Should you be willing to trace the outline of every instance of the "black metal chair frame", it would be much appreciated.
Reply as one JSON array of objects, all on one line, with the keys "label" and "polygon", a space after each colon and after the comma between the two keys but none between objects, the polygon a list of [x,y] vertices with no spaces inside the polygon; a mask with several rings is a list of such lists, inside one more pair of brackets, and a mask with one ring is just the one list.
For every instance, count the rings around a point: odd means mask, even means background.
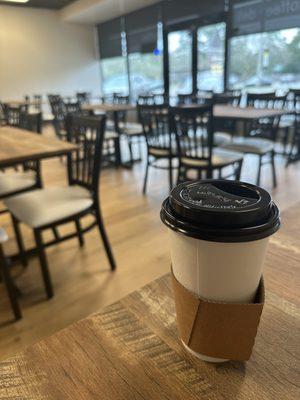
[{"label": "black metal chair frame", "polygon": [[[67,165],[69,185],[78,185],[90,191],[94,203],[87,209],[79,213],[43,226],[33,229],[37,251],[39,257],[45,288],[48,298],[52,298],[54,294],[45,251],[45,248],[73,238],[77,237],[81,248],[84,244],[84,239],[83,234],[97,226],[99,230],[110,265],[112,271],[116,269],[116,264],[104,225],[100,207],[99,186],[102,158],[102,150],[105,132],[106,115],[94,117],[68,115],[67,122],[68,141],[77,144],[80,150],[68,155]],[[46,243],[42,240],[42,231],[55,228],[70,222],[75,222],[76,232],[59,237]],[[25,257],[24,247],[19,226],[19,221],[16,221],[15,230],[16,236],[20,236],[19,251]],[[92,215],[95,220],[88,226],[83,229],[79,220],[88,215]],[[87,135],[88,131],[93,136],[92,138]]]},{"label": "black metal chair frame", "polygon": [[6,288],[9,299],[14,315],[15,319],[18,320],[22,318],[22,315],[17,296],[18,292],[17,291],[10,273],[10,268],[8,264],[7,259],[5,256],[2,244],[0,242],[0,277],[2,277],[2,279]]},{"label": "black metal chair frame", "polygon": [[[170,111],[172,118],[172,124],[175,133],[178,151],[179,163],[179,169],[177,183],[188,180],[187,174],[189,170],[196,170],[198,174],[198,179],[209,178],[213,178],[213,171],[218,170],[218,178],[228,179],[232,177],[239,181],[243,160],[233,162],[229,162],[216,166],[213,165],[212,161],[214,145],[213,104],[195,107],[172,107]],[[222,169],[232,165],[234,172],[226,176],[222,176]],[[204,161],[205,165],[201,166],[196,164],[192,166],[182,160],[187,159],[194,161]]]},{"label": "black metal chair frame", "polygon": [[[300,160],[300,89],[292,89],[291,88],[290,93],[292,96],[292,102],[291,104],[294,111],[294,129],[292,141],[290,150],[287,159],[286,167],[287,166],[296,161]],[[296,153],[295,151],[296,148]]]},{"label": "black metal chair frame", "polygon": [[[173,144],[176,146],[175,138],[172,130],[169,111],[169,107],[165,105],[138,105],[138,114],[140,117],[147,146],[147,155],[146,168],[143,187],[143,194],[146,194],[149,167],[167,170],[169,171],[169,183],[170,191],[173,187],[173,170],[175,169],[173,165],[173,160],[177,158],[177,154],[174,153],[174,148]],[[166,166],[159,165],[159,162],[164,159],[168,161],[168,165]],[[158,155],[161,150],[162,155]]]}]

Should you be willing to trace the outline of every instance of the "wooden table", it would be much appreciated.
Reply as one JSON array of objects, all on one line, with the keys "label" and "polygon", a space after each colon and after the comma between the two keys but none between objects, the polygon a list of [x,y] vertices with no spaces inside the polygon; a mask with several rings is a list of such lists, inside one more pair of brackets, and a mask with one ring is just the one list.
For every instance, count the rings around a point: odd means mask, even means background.
[{"label": "wooden table", "polygon": [[289,114],[290,112],[285,110],[267,109],[260,109],[252,107],[236,107],[229,105],[215,105],[213,111],[215,119],[216,118],[228,119],[235,120],[257,120],[263,118],[276,117]]},{"label": "wooden table", "polygon": [[136,106],[135,105],[127,104],[90,104],[88,105],[82,105],[82,109],[88,111],[97,111],[110,112],[112,113],[122,111],[132,111],[136,110]]},{"label": "wooden table", "polygon": [[8,100],[3,102],[3,103],[8,105],[12,107],[27,106],[39,106],[42,104],[46,104],[45,101],[31,100],[28,101],[24,99],[25,100]]},{"label": "wooden table", "polygon": [[0,399],[30,399],[81,400],[90,399],[113,400],[180,400],[184,399],[221,400],[295,400],[300,398],[299,379],[300,336],[299,331],[300,316],[299,277],[300,239],[299,235],[300,219],[300,203],[283,215],[283,228],[271,241],[265,267],[266,302],[253,354],[248,363],[230,362],[216,365],[202,362],[186,353],[177,337],[174,305],[170,284],[170,276],[165,276],[112,305],[27,349],[22,353],[0,364]]},{"label": "wooden table", "polygon": [[23,162],[47,158],[66,154],[77,149],[77,147],[70,143],[50,138],[25,130],[17,128],[4,126],[0,128],[0,167],[4,167]]}]

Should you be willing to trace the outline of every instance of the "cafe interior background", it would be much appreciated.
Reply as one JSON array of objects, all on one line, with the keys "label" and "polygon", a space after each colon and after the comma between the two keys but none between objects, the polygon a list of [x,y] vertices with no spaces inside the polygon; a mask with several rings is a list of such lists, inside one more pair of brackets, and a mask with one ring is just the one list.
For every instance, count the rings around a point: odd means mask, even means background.
[{"label": "cafe interior background", "polygon": [[[1,210],[0,218],[2,259],[8,264],[22,317],[16,321],[3,280],[0,284],[0,359],[4,359],[40,340],[95,312],[167,273],[170,267],[167,233],[159,218],[161,204],[177,181],[180,154],[165,146],[160,153],[152,153],[143,118],[143,108],[210,103],[219,104],[221,115],[223,105],[239,110],[248,106],[280,111],[278,115],[253,121],[252,117],[218,117],[214,125],[216,141],[213,145],[213,152],[226,151],[232,155],[225,168],[231,168],[237,159],[232,154],[237,149],[242,155],[243,163],[239,178],[243,181],[260,185],[269,191],[283,212],[298,202],[300,197],[300,116],[300,1],[236,0],[126,0],[9,0],[0,2],[0,125],[16,128],[29,127],[28,121],[41,119],[40,135],[67,143],[66,125],[69,114],[107,116],[102,158],[98,205],[102,215],[92,230],[83,235],[81,231],[91,222],[91,214],[56,227],[51,225],[42,232],[42,241],[57,241],[37,254],[25,254],[38,240],[33,221],[46,216],[47,223],[65,215],[48,194],[55,187],[67,187],[67,155],[62,154],[42,159],[39,166],[43,187],[51,190],[41,199],[33,199],[22,177],[12,177],[14,183],[6,183],[4,174],[22,174],[22,166],[1,165],[0,188]],[[16,214],[26,220],[19,224],[9,215],[15,206],[14,199],[6,202],[8,189],[10,195],[25,189],[32,206],[27,216],[21,211],[29,208],[27,204],[21,204]],[[253,146],[231,146],[233,137],[251,137],[254,122],[258,138]],[[65,208],[83,207],[74,200],[75,193],[63,203]],[[51,283],[40,272],[45,263],[51,278]],[[261,134],[265,125],[273,132],[266,138]],[[191,178],[202,176],[197,169],[191,172]],[[223,172],[216,168],[212,176],[221,177]],[[66,242],[58,239],[75,232]],[[27,146],[19,141],[16,146]]]}]

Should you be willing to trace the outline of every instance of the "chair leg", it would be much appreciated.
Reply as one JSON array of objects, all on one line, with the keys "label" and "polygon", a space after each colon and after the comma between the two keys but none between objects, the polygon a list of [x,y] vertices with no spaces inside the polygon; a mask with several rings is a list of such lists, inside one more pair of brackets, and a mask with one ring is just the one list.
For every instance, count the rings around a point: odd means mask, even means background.
[{"label": "chair leg", "polygon": [[17,298],[17,294],[12,280],[4,253],[1,244],[0,247],[0,275],[2,275],[4,283],[6,287],[8,295],[14,315],[16,320],[18,320],[22,318],[22,314],[20,308]]},{"label": "chair leg", "polygon": [[75,222],[78,238],[80,247],[83,247],[84,245],[84,238],[82,233],[81,224],[79,219],[76,219]]},{"label": "chair leg", "polygon": [[256,184],[258,187],[260,184],[261,174],[262,160],[262,156],[259,156],[259,160],[258,171],[257,175]]},{"label": "chair leg", "polygon": [[147,182],[148,178],[149,164],[149,159],[147,159],[146,169],[145,174],[143,188],[143,193],[145,196],[146,192]]},{"label": "chair leg", "polygon": [[101,213],[98,207],[96,210],[96,218],[99,230],[105,249],[107,256],[108,257],[111,269],[113,272],[116,268],[116,264],[115,261],[107,235],[105,229]]},{"label": "chair leg", "polygon": [[120,142],[120,139],[119,137],[114,140],[115,154],[115,165],[118,169],[122,163],[121,154]]},{"label": "chair leg", "polygon": [[60,240],[60,237],[59,232],[57,228],[58,227],[53,227],[52,230],[54,236],[56,240]]},{"label": "chair leg", "polygon": [[17,242],[20,258],[22,264],[25,268],[28,264],[28,262],[25,251],[24,246],[23,240],[19,224],[19,222],[12,214],[12,221],[14,229],[15,235]]},{"label": "chair leg", "polygon": [[129,137],[128,140],[128,145],[130,160],[130,165],[132,166],[134,163],[133,152],[131,139]]},{"label": "chair leg", "polygon": [[34,235],[36,243],[38,255],[39,257],[42,275],[44,282],[46,292],[49,299],[52,298],[54,294],[49,270],[44,246],[43,247],[42,236],[41,231],[38,229],[34,229]]},{"label": "chair leg", "polygon": [[277,179],[276,172],[275,157],[275,153],[276,152],[272,151],[271,156],[271,164],[272,172],[273,184],[273,188],[276,188],[277,186]]},{"label": "chair leg", "polygon": [[173,186],[173,171],[172,158],[169,158],[169,183],[170,191],[172,190]]}]

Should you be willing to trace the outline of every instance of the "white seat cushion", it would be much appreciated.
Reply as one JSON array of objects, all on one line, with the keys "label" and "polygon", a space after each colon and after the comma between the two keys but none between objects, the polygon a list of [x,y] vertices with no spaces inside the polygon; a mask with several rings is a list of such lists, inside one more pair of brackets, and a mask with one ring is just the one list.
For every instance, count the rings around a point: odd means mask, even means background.
[{"label": "white seat cushion", "polygon": [[229,150],[236,151],[243,153],[262,155],[271,151],[274,149],[274,143],[270,140],[261,138],[249,137],[237,137],[233,138],[231,142],[222,146],[222,148]]},{"label": "white seat cushion", "polygon": [[225,132],[215,132],[214,135],[214,142],[215,146],[221,146],[230,142],[232,137],[229,133]]},{"label": "white seat cushion", "polygon": [[8,195],[31,187],[35,185],[36,181],[36,176],[34,172],[30,171],[23,172],[0,172],[0,197]]},{"label": "white seat cushion", "polygon": [[[215,167],[225,166],[241,160],[243,159],[243,154],[233,151],[229,151],[222,149],[218,148],[214,148],[216,149],[213,149],[212,161],[212,165]],[[207,166],[207,162],[206,160],[202,160],[184,157],[182,159],[182,163],[187,166],[196,167],[203,167]]]},{"label": "white seat cushion", "polygon": [[119,135],[117,132],[108,130],[108,131],[105,132],[105,139],[108,140],[112,139],[116,139],[120,136]]},{"label": "white seat cushion", "polygon": [[68,187],[53,187],[45,189],[40,189],[32,191],[6,199],[4,202],[9,211],[19,220],[24,223],[33,228],[41,227],[64,219],[70,217],[86,210],[93,204],[93,200],[89,191],[79,186],[70,186]]},{"label": "white seat cushion", "polygon": [[130,136],[134,136],[143,135],[143,127],[141,124],[132,122],[133,123],[128,122],[125,124],[120,124],[120,127],[123,133]]}]

